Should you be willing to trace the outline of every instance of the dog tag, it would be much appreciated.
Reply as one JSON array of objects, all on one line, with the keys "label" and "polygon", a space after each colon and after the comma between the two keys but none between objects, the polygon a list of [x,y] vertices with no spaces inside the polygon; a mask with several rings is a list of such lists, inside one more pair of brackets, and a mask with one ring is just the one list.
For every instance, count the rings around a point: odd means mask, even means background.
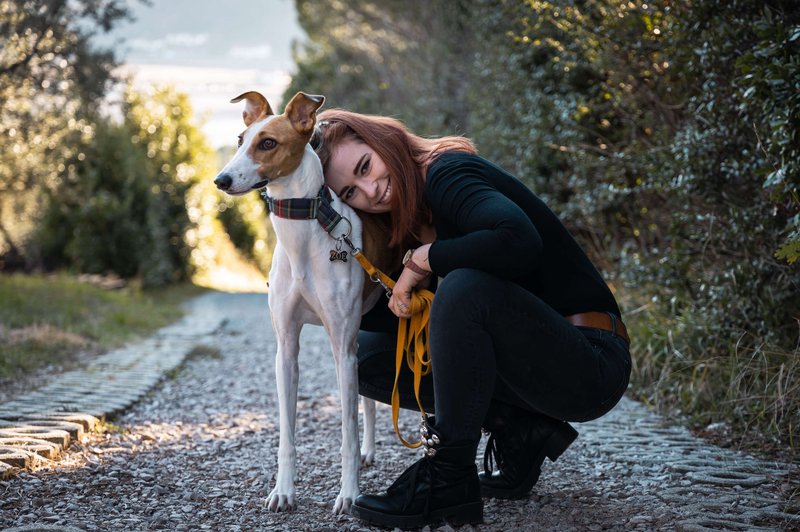
[{"label": "dog tag", "polygon": [[347,262],[347,251],[345,250],[340,251],[334,250],[330,250],[330,262],[338,261]]}]

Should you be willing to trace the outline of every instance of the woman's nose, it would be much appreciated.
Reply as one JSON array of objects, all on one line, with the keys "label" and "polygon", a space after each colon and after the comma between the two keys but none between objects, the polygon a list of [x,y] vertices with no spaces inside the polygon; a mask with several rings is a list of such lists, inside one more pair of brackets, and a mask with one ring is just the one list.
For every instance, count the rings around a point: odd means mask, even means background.
[{"label": "woman's nose", "polygon": [[372,198],[376,195],[377,191],[377,183],[373,180],[360,180],[359,187],[367,198]]}]

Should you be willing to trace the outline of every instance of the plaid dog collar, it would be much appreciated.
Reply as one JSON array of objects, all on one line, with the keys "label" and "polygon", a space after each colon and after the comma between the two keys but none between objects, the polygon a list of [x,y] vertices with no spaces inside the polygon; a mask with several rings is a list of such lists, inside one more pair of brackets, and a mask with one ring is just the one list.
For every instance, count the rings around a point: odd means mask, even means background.
[{"label": "plaid dog collar", "polygon": [[282,218],[298,220],[311,220],[316,219],[326,232],[330,233],[343,217],[331,206],[332,197],[328,188],[324,184],[315,198],[300,198],[278,199],[267,196],[266,190],[262,191],[262,196],[266,202],[268,212]]}]

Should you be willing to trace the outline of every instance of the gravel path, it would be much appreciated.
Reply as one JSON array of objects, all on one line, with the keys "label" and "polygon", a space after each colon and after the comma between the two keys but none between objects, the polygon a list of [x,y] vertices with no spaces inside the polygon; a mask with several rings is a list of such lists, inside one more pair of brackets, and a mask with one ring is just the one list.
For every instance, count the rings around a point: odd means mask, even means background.
[{"label": "gravel path", "polygon": [[[298,426],[298,510],[288,513],[269,513],[263,505],[275,475],[278,436],[273,364],[275,347],[264,294],[213,294],[206,296],[206,306],[225,318],[221,325],[194,338],[201,346],[181,367],[124,413],[117,415],[106,434],[89,434],[82,443],[73,444],[57,466],[24,473],[0,482],[0,529],[23,530],[372,530],[351,517],[332,515],[332,505],[338,491],[340,427],[334,368],[326,338],[321,328],[307,327],[302,339]],[[766,461],[711,446],[678,427],[670,427],[637,403],[625,399],[612,413],[594,422],[575,425],[581,436],[555,464],[547,462],[534,494],[524,501],[486,500],[484,525],[460,530],[800,530],[800,509],[797,502],[797,467]],[[362,471],[361,489],[368,492],[383,490],[419,453],[400,446],[391,428],[390,409],[379,404],[376,465]],[[406,434],[415,430],[417,417],[406,412],[401,420]],[[447,524],[435,530],[453,530]]]}]

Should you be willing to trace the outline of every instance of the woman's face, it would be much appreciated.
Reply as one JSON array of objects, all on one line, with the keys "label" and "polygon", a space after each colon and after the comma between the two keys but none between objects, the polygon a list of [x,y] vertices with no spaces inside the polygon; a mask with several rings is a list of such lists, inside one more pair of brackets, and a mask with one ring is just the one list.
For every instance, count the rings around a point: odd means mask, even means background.
[{"label": "woman's face", "polygon": [[346,139],[332,153],[325,177],[326,184],[342,199],[353,208],[370,213],[382,213],[390,211],[390,203],[392,192],[391,179],[382,159],[366,144],[353,139]]}]

